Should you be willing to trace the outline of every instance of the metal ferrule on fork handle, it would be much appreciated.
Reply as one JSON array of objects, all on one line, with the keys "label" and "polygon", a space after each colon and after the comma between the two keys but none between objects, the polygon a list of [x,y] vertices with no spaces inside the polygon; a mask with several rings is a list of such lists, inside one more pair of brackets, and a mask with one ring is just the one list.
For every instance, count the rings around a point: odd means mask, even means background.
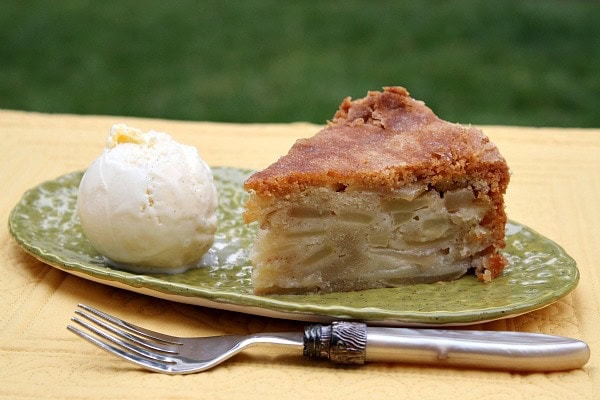
[{"label": "metal ferrule on fork handle", "polygon": [[304,334],[304,355],[313,358],[320,358],[327,359],[335,363],[346,364],[363,364],[366,359],[367,333],[367,324],[359,323],[338,321],[326,326],[320,325],[312,325],[305,327]]}]

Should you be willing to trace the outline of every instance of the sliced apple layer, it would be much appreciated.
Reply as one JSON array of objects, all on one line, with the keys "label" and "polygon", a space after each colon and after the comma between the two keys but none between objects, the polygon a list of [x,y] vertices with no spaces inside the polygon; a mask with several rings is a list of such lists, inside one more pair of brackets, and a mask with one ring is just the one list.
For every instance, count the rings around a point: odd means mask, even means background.
[{"label": "sliced apple layer", "polygon": [[259,206],[263,213],[259,221],[259,236],[252,254],[254,268],[253,282],[257,294],[311,292],[326,292],[397,286],[404,283],[433,282],[458,278],[472,268],[480,268],[493,241],[492,233],[481,224],[491,205],[487,198],[479,199],[470,187],[441,193],[418,184],[388,193],[367,192],[360,190],[335,191],[327,188],[314,188],[290,196],[284,201],[266,201]]}]

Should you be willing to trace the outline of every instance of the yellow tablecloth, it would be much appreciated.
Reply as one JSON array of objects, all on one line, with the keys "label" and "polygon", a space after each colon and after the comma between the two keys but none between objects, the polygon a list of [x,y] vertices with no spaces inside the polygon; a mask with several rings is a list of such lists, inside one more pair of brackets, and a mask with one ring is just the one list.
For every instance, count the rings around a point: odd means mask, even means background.
[{"label": "yellow tablecloth", "polygon": [[562,245],[577,260],[581,273],[580,285],[572,294],[544,309],[515,318],[473,326],[480,329],[538,332],[575,337],[587,341],[592,349],[592,360],[582,369],[568,372],[528,374],[401,365],[369,364],[359,368],[348,368],[313,362],[286,352],[251,350],[210,371],[189,376],[170,376],[147,372],[107,354],[71,334],[65,328],[78,302],[87,303],[151,328],[181,335],[243,334],[249,332],[299,329],[303,324],[169,302],[84,280],[47,266],[24,253],[11,238],[6,227],[9,212],[28,188],[68,172],[83,169],[100,153],[111,125],[121,121],[145,130],[154,129],[168,132],[181,142],[195,145],[209,164],[261,169],[285,153],[296,139],[313,135],[320,127],[308,124],[225,124],[111,117],[53,115],[0,110],[0,219],[0,328],[0,397],[14,399],[45,399],[68,398],[95,399],[121,398],[224,399],[328,398],[479,399],[600,399],[600,260],[600,129],[542,129],[493,126],[483,129],[501,149],[512,170],[512,179],[506,198],[509,217],[529,226]]}]

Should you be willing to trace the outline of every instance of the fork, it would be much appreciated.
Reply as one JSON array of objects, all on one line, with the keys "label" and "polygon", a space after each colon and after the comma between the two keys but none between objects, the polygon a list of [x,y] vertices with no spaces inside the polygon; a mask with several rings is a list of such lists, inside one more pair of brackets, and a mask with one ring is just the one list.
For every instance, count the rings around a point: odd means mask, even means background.
[{"label": "fork", "polygon": [[579,368],[586,364],[590,356],[589,347],[583,342],[575,339],[534,333],[464,330],[371,327],[359,322],[335,321],[330,325],[307,325],[303,332],[259,333],[248,335],[233,335],[187,338],[176,337],[152,331],[125,321],[87,305],[79,304],[71,320],[80,327],[68,325],[67,329],[84,339],[110,353],[149,370],[170,374],[187,374],[205,371],[223,362],[249,347],[263,345],[294,348],[310,358],[327,359],[338,364],[357,365],[372,361],[503,370],[520,371],[559,371]]}]

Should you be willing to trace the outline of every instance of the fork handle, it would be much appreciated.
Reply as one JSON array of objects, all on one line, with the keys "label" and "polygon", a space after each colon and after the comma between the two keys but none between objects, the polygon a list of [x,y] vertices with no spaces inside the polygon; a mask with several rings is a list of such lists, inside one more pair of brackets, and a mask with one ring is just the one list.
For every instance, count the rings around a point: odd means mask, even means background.
[{"label": "fork handle", "polygon": [[588,344],[575,339],[542,334],[515,332],[398,328],[368,327],[363,323],[341,321],[328,325],[311,325],[306,327],[304,333],[304,355],[313,358],[324,358],[340,364],[362,364],[367,361],[408,363],[413,364],[429,364],[441,366],[473,367],[480,369],[496,369],[516,371],[559,371],[579,368],[586,364],[590,356]]}]

